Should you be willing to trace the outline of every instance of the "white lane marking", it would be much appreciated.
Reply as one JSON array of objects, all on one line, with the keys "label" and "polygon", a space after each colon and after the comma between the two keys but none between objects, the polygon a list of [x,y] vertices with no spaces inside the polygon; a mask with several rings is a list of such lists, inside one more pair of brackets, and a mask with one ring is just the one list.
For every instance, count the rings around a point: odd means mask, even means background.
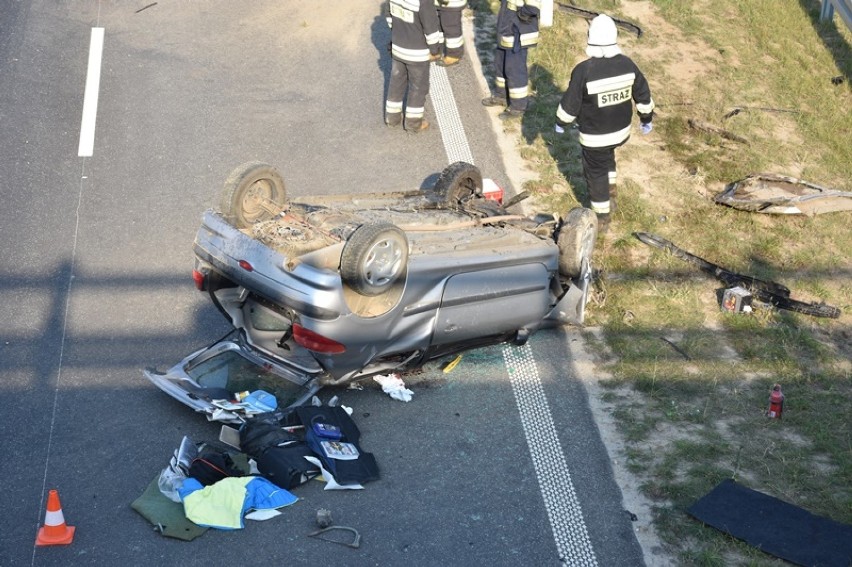
[{"label": "white lane marking", "polygon": [[436,116],[449,164],[459,161],[474,164],[472,153],[459,114],[447,73],[445,68],[432,63],[430,71],[430,97],[435,108]]},{"label": "white lane marking", "polygon": [[505,364],[510,377],[524,432],[529,447],[540,489],[548,515],[556,544],[559,560],[565,565],[594,567],[598,565],[564,454],[532,353],[531,347],[527,344],[521,347],[503,346],[503,352]]},{"label": "white lane marking", "polygon": [[93,153],[94,140],[100,80],[104,34],[104,28],[94,27],[91,32],[90,46],[86,84],[85,89],[78,150],[78,157],[91,157]]}]

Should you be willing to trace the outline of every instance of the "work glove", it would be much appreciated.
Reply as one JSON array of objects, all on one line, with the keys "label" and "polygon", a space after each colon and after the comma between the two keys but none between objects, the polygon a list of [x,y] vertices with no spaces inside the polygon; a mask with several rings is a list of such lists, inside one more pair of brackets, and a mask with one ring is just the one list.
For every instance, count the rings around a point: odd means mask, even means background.
[{"label": "work glove", "polygon": [[554,131],[558,134],[564,134],[565,131],[563,127],[562,128],[559,124],[555,124],[554,129]]},{"label": "work glove", "polygon": [[525,5],[516,12],[520,21],[524,23],[528,23],[532,21],[532,20],[537,14],[533,11],[529,10]]},{"label": "work glove", "polygon": [[647,122],[649,123],[644,123],[640,124],[640,130],[643,135],[647,135],[648,134],[653,130],[653,126],[651,122]]}]

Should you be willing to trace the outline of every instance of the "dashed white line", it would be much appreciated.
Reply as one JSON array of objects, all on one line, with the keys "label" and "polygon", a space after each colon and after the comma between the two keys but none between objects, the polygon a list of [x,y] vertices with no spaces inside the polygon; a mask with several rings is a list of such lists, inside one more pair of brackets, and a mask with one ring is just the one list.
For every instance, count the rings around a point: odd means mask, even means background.
[{"label": "dashed white line", "polygon": [[78,157],[91,157],[93,152],[98,100],[104,38],[104,28],[96,27],[91,30],[90,46],[87,75],[84,96],[78,151]]}]

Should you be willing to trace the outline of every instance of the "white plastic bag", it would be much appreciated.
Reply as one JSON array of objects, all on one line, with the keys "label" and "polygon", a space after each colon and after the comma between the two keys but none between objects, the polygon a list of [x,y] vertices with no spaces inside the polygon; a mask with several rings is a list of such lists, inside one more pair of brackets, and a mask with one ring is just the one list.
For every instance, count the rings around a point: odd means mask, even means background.
[{"label": "white plastic bag", "polygon": [[181,443],[180,447],[174,451],[169,463],[161,472],[158,481],[158,486],[162,494],[174,502],[180,503],[181,501],[178,491],[187,477],[189,468],[192,462],[198,456],[198,449],[188,436],[184,436]]}]

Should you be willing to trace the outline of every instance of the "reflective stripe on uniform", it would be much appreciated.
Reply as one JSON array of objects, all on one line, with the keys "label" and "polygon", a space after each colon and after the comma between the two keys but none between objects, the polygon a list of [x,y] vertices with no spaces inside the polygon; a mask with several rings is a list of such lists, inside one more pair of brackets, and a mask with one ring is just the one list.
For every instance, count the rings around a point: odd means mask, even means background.
[{"label": "reflective stripe on uniform", "polygon": [[495,77],[495,86],[501,89],[505,89],[506,85],[506,81],[504,77]]},{"label": "reflective stripe on uniform", "polygon": [[625,87],[632,86],[635,80],[635,73],[629,73],[627,74],[591,81],[586,84],[588,94],[596,94],[620,89]]},{"label": "reflective stripe on uniform", "polygon": [[617,172],[615,171],[610,171],[608,172],[608,176],[609,184],[612,185],[616,185],[617,181]]},{"label": "reflective stripe on uniform", "polygon": [[436,31],[435,33],[429,34],[425,36],[427,45],[435,45],[439,44],[444,40],[443,35],[441,31]]},{"label": "reflective stripe on uniform", "polygon": [[464,40],[463,36],[455,37],[449,37],[445,36],[445,44],[448,49],[454,49],[462,47],[464,44]]},{"label": "reflective stripe on uniform", "polygon": [[636,108],[637,112],[641,114],[649,114],[655,109],[655,105],[652,99],[648,104],[641,104],[637,103]]},{"label": "reflective stripe on uniform", "polygon": [[391,7],[395,4],[412,11],[419,12],[421,3],[420,4],[420,0],[390,0]]},{"label": "reflective stripe on uniform", "polygon": [[603,202],[598,202],[592,201],[590,202],[592,211],[598,214],[610,214],[610,201],[608,200]]},{"label": "reflective stripe on uniform", "polygon": [[405,115],[406,119],[421,118],[425,115],[425,107],[414,107],[408,106],[405,110]]},{"label": "reflective stripe on uniform", "polygon": [[385,108],[386,113],[390,114],[401,113],[403,106],[403,101],[393,101],[387,100]]},{"label": "reflective stripe on uniform", "polygon": [[564,123],[571,123],[576,120],[576,116],[570,114],[563,110],[561,103],[558,107],[556,115],[558,119]]},{"label": "reflective stripe on uniform", "polygon": [[525,98],[529,96],[529,83],[521,87],[509,88],[509,97],[512,99],[521,99]]},{"label": "reflective stripe on uniform", "polygon": [[581,145],[592,148],[598,148],[618,145],[623,142],[629,137],[630,131],[629,124],[627,127],[615,132],[603,134],[591,134],[580,131],[579,136],[579,141]]},{"label": "reflective stripe on uniform", "polygon": [[430,52],[428,48],[416,49],[410,49],[401,47],[396,45],[392,45],[392,55],[399,60],[411,62],[427,62],[430,58]]},{"label": "reflective stripe on uniform", "polygon": [[525,33],[520,35],[520,40],[521,46],[526,47],[537,45],[539,38],[539,31]]},{"label": "reflective stripe on uniform", "polygon": [[[523,47],[529,47],[537,45],[540,36],[538,31],[531,32],[520,34],[520,45]],[[505,49],[510,49],[514,46],[515,38],[513,35],[500,36],[499,45]]]}]

